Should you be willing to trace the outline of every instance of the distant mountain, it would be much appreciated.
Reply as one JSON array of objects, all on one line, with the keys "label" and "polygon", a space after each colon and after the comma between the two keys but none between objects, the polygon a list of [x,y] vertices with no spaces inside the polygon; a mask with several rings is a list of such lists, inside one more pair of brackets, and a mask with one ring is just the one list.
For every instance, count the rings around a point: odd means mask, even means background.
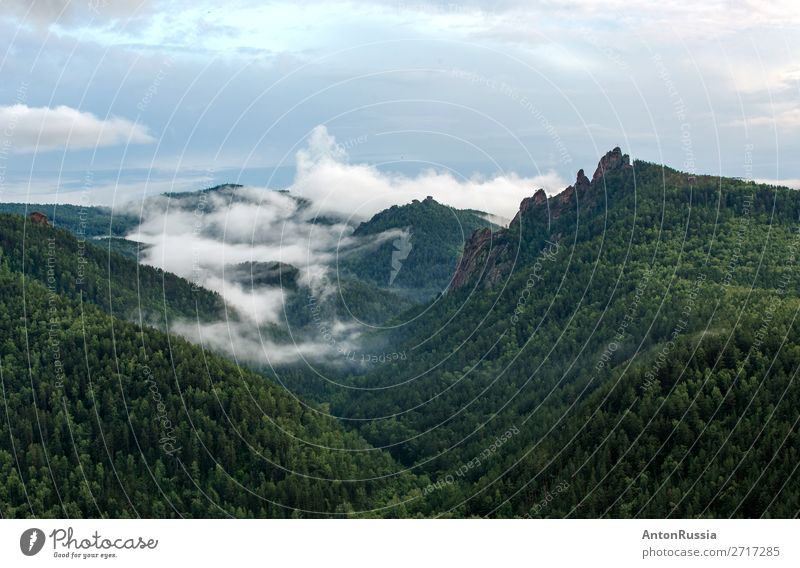
[{"label": "distant mountain", "polygon": [[226,195],[232,197],[236,196],[238,190],[244,187],[240,184],[229,183],[227,184],[222,184],[194,191],[174,192],[166,192],[161,195],[167,198],[183,201],[189,201],[196,203],[205,196],[212,195]]},{"label": "distant mountain", "polygon": [[281,287],[296,291],[299,271],[296,267],[285,263],[277,262],[265,262],[249,261],[226,267],[226,274],[232,282],[255,288],[262,287]]},{"label": "distant mountain", "polygon": [[64,204],[42,204],[0,203],[0,213],[5,213],[31,217],[43,214],[48,224],[68,231],[80,239],[84,239],[110,251],[136,260],[140,252],[146,245],[124,238],[127,233],[139,224],[139,218],[133,215],[113,211],[109,208],[100,206],[84,206]]},{"label": "distant mountain", "polygon": [[[409,306],[413,303],[427,301],[447,289],[461,255],[465,240],[478,228],[499,228],[481,211],[452,209],[430,198],[404,205],[397,205],[378,213],[371,219],[351,228],[352,236],[370,245],[350,251],[341,251],[334,269],[338,283],[346,288],[372,286],[383,295],[382,300],[394,304],[390,314],[370,309],[372,323],[398,313],[398,306]],[[53,226],[67,230],[80,238],[85,238],[109,252],[113,252],[135,259],[148,248],[147,244],[126,238],[154,211],[171,211],[190,210],[205,213],[243,203],[255,203],[263,209],[263,216],[268,219],[270,203],[260,203],[249,189],[239,184],[222,184],[196,191],[167,193],[149,198],[136,213],[97,206],[82,206],[58,204],[0,204],[0,211],[24,215],[35,211],[44,213]],[[350,220],[314,215],[304,222],[319,225],[348,224]],[[284,191],[278,192],[296,202],[298,215],[310,217],[307,212],[310,202]],[[271,258],[253,260],[263,268],[281,259]],[[296,285],[297,273],[290,278],[291,287]],[[221,233],[209,235],[223,240],[226,236]],[[231,275],[238,281],[243,281],[236,272]],[[261,281],[251,279],[250,284]],[[290,264],[282,263],[290,270]]]},{"label": "distant mountain", "polygon": [[397,205],[378,213],[368,221],[360,224],[353,232],[354,237],[371,237],[390,234],[375,249],[363,254],[348,256],[339,259],[338,268],[341,273],[355,276],[361,280],[416,301],[424,301],[432,298],[447,289],[460,258],[465,241],[477,228],[497,228],[483,213],[471,210],[461,210],[443,205],[429,198],[404,205]]},{"label": "distant mountain", "polygon": [[7,213],[23,216],[27,216],[35,212],[44,213],[48,218],[48,222],[55,227],[67,230],[75,235],[90,239],[98,237],[123,237],[139,224],[139,218],[133,215],[113,211],[109,208],[100,206],[90,206],[63,204],[36,204],[14,203],[0,203],[0,213]]},{"label": "distant mountain", "polygon": [[[291,342],[293,338],[318,339],[320,319],[326,321],[326,327],[345,321],[346,327],[378,325],[413,305],[412,301],[390,289],[378,286],[353,274],[337,273],[328,257],[335,257],[339,252],[348,257],[373,256],[375,239],[354,235],[354,227],[348,219],[319,215],[311,209],[311,202],[287,192],[252,188],[234,184],[225,184],[198,191],[166,194],[147,199],[143,206],[143,222],[158,218],[155,230],[159,239],[167,239],[171,223],[184,230],[187,216],[196,237],[233,247],[246,247],[256,256],[244,262],[223,264],[212,257],[199,259],[204,267],[201,272],[256,296],[280,291],[284,299],[279,322],[271,324],[267,332],[271,337]],[[282,260],[281,250],[310,246],[306,260],[295,265]],[[315,254],[321,254],[326,260],[316,261]],[[311,300],[316,308],[312,311],[308,306]],[[341,249],[336,249],[342,242],[348,243]],[[315,247],[320,247],[319,253],[311,251]]]}]

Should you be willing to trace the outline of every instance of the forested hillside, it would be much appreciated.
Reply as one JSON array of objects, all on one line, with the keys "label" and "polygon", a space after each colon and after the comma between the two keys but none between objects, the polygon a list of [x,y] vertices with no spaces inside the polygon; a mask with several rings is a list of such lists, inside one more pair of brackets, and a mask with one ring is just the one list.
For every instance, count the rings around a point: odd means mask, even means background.
[{"label": "forested hillside", "polygon": [[144,244],[126,239],[125,235],[139,224],[139,217],[128,212],[116,211],[106,207],[63,204],[0,203],[0,212],[23,216],[43,214],[47,216],[49,225],[66,230],[82,240],[86,240],[102,248],[136,260]]},{"label": "forested hillside", "polygon": [[303,404],[267,380],[184,341],[147,327],[141,328],[108,315],[93,306],[69,300],[30,277],[24,279],[5,262],[0,269],[0,328],[2,396],[0,407],[0,511],[3,517],[296,517],[338,515],[400,515],[405,509],[402,505],[383,508],[403,501],[414,487],[414,478],[399,471],[389,455],[373,448],[313,407]]},{"label": "forested hillside", "polygon": [[50,223],[58,228],[64,229],[74,234],[83,236],[87,238],[104,237],[123,237],[139,223],[139,219],[134,215],[112,210],[106,207],[63,204],[0,203],[0,213],[7,213],[22,216],[26,216],[34,212],[40,212],[48,216]]},{"label": "forested hillside", "polygon": [[375,215],[372,219],[359,225],[352,234],[357,237],[372,237],[394,230],[396,236],[385,241],[375,250],[363,255],[339,259],[337,269],[345,275],[353,275],[366,282],[418,301],[434,298],[448,287],[461,254],[465,240],[479,227],[496,228],[481,212],[457,209],[440,204],[431,198],[399,206],[394,206]]},{"label": "forested hillside", "polygon": [[455,286],[444,299],[389,334],[396,350],[409,352],[407,361],[389,363],[351,382],[363,390],[341,389],[334,396],[333,413],[362,420],[359,430],[375,445],[388,447],[399,460],[428,472],[437,483],[427,496],[427,509],[438,514],[516,516],[793,516],[800,506],[794,475],[798,462],[796,430],[800,392],[794,375],[800,364],[800,331],[796,323],[800,197],[793,191],[729,179],[689,175],[641,161],[632,165],[617,149],[604,157],[591,181],[581,170],[574,185],[548,200],[542,193],[523,202],[520,213],[508,229],[491,234],[480,230],[468,241]]},{"label": "forested hillside", "polygon": [[164,327],[168,318],[180,317],[205,320],[223,317],[225,304],[219,295],[202,288],[193,287],[191,283],[170,273],[147,266],[140,265],[134,260],[101,248],[64,230],[31,222],[22,217],[2,214],[0,218],[0,259],[9,270],[23,273],[28,277],[47,283],[56,292],[70,298],[95,304],[105,311],[127,320]]}]

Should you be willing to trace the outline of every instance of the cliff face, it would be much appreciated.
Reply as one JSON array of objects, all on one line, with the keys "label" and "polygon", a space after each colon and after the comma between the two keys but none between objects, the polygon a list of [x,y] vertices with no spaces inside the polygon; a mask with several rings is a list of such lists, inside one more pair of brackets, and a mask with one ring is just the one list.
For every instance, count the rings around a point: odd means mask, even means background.
[{"label": "cliff face", "polygon": [[465,244],[464,251],[450,285],[450,289],[458,289],[467,285],[470,280],[472,275],[479,273],[480,269],[485,263],[488,253],[492,247],[492,238],[493,234],[491,230],[486,228],[476,230]]},{"label": "cliff face", "polygon": [[475,231],[469,240],[465,243],[464,252],[451,282],[450,289],[460,289],[478,280],[484,288],[489,288],[498,283],[512,266],[512,262],[507,253],[511,250],[506,239],[507,231],[501,230],[494,233],[489,228],[483,228]]},{"label": "cliff face", "polygon": [[538,189],[533,195],[522,200],[519,210],[511,222],[508,231],[504,229],[493,233],[488,229],[478,229],[465,244],[464,251],[450,285],[451,290],[459,289],[476,282],[484,287],[491,287],[503,278],[512,265],[509,254],[516,243],[511,243],[508,237],[510,233],[514,233],[542,219],[555,220],[573,208],[576,198],[578,202],[591,201],[594,197],[602,195],[605,190],[605,175],[609,173],[632,168],[628,154],[623,154],[619,147],[615,147],[600,159],[591,180],[585,174],[583,168],[577,172],[575,183],[549,199],[543,189]]},{"label": "cliff face", "polygon": [[547,198],[545,191],[541,188],[536,191],[532,197],[524,198],[521,203],[519,210],[511,222],[510,227],[518,226],[522,217],[526,215],[531,210],[536,207],[546,204]]}]

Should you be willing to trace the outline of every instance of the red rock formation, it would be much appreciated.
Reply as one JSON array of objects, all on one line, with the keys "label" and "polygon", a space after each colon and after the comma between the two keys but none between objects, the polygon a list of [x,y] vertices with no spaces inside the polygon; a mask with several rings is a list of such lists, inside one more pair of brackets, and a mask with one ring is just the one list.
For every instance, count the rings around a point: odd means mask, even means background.
[{"label": "red rock formation", "polygon": [[33,211],[29,216],[29,219],[34,223],[39,224],[45,226],[50,226],[48,218],[46,214],[37,211]]},{"label": "red rock formation", "polygon": [[565,211],[565,208],[559,206],[568,205],[571,201],[576,192],[580,195],[587,193],[591,189],[592,185],[590,181],[586,176],[583,169],[581,169],[577,172],[575,184],[568,187],[557,196],[559,207],[554,208],[552,217],[557,218]]},{"label": "red rock formation", "polygon": [[580,169],[577,173],[575,185],[576,190],[583,192],[590,190],[591,183],[584,173],[584,169]]},{"label": "red rock formation", "polygon": [[479,273],[482,259],[485,260],[485,254],[491,247],[493,232],[488,228],[483,228],[476,230],[465,244],[464,251],[461,259],[452,280],[450,287],[453,289],[457,289],[466,285],[474,274]]},{"label": "red rock formation", "polygon": [[524,198],[520,204],[519,210],[511,222],[510,227],[518,225],[522,217],[527,214],[527,212],[537,206],[541,206],[547,202],[547,196],[543,189],[539,188],[532,197]]},{"label": "red rock formation", "polygon": [[627,154],[623,155],[619,147],[616,147],[604,155],[600,160],[591,182],[595,183],[603,177],[605,173],[611,171],[625,167],[630,168],[629,157]]},{"label": "red rock formation", "polygon": [[509,245],[506,239],[507,231],[503,230],[493,233],[487,228],[476,230],[465,245],[463,254],[450,285],[450,289],[459,289],[471,284],[479,284],[486,288],[492,287],[508,275],[512,262],[507,256]]},{"label": "red rock formation", "polygon": [[558,195],[558,200],[560,204],[568,204],[575,192],[575,186],[569,186]]},{"label": "red rock formation", "polygon": [[[534,223],[557,219],[573,207],[573,196],[581,201],[581,207],[597,205],[604,192],[604,174],[617,170],[632,168],[629,157],[616,147],[601,158],[591,181],[582,169],[577,172],[575,183],[564,189],[560,194],[549,200],[542,189],[537,190],[533,196],[522,200],[519,210],[511,222],[509,229],[516,229],[525,217],[527,225]],[[480,229],[474,233],[465,244],[464,253],[451,283],[451,289],[458,289],[480,278],[483,287],[490,287],[504,278],[512,265],[508,254],[514,244],[509,242],[507,231],[499,231],[493,234],[489,229]],[[543,206],[548,206],[547,214],[541,218],[531,214]]]}]

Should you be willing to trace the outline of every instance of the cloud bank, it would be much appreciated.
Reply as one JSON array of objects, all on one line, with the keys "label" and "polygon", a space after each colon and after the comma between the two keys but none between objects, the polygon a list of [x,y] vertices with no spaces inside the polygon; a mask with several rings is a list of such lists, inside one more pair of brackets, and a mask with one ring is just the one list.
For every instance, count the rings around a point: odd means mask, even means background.
[{"label": "cloud bank", "polygon": [[67,106],[47,107],[30,107],[24,104],[16,104],[7,106],[0,106],[0,131],[5,133],[14,151],[24,153],[62,149],[70,150],[110,146],[121,144],[147,144],[155,141],[145,127],[123,118],[116,117],[101,119],[91,113],[78,110]]},{"label": "cloud bank", "polygon": [[348,163],[346,154],[324,126],[317,126],[310,135],[307,148],[298,152],[296,158],[297,175],[290,189],[292,194],[311,200],[320,214],[331,214],[359,220],[367,219],[376,213],[393,205],[431,196],[441,203],[463,209],[475,209],[510,220],[515,215],[523,198],[531,196],[539,188],[544,188],[548,194],[555,194],[568,185],[554,170],[535,177],[523,178],[512,172],[488,178],[475,176],[459,179],[448,172],[426,171],[415,177],[387,174],[370,165]]}]

